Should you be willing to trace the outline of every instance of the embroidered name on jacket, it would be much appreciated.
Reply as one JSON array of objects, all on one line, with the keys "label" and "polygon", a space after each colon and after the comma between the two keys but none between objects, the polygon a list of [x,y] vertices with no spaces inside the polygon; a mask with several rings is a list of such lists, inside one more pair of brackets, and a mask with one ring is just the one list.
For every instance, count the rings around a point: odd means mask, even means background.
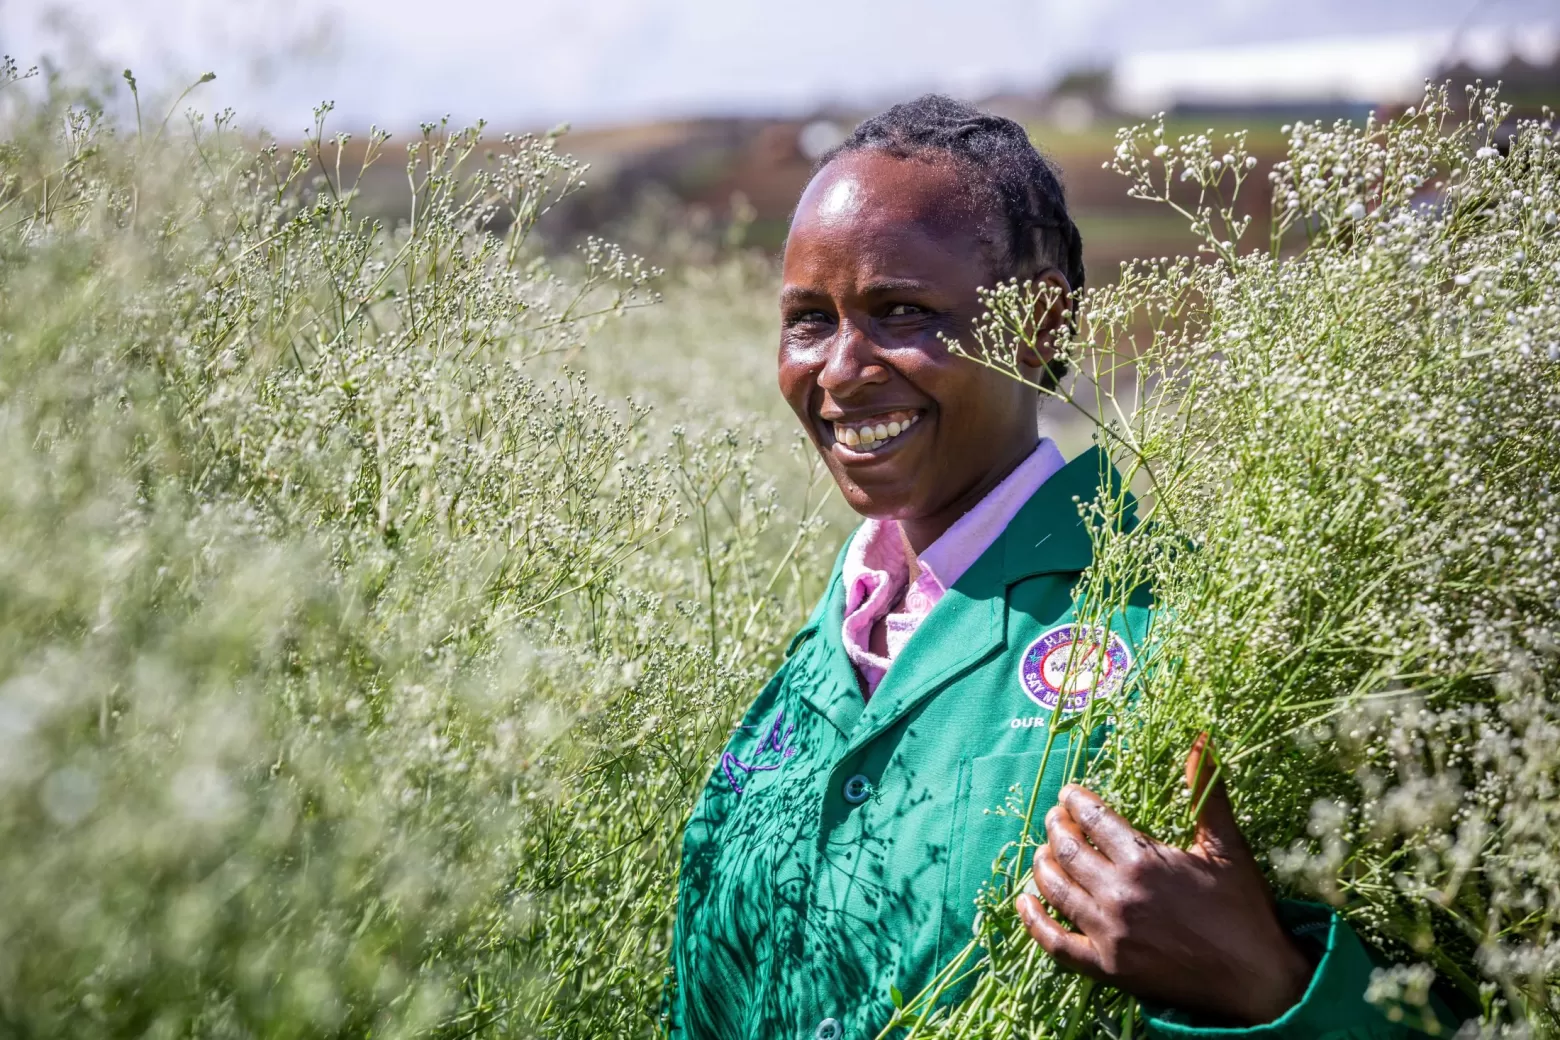
[{"label": "embroidered name on jacket", "polygon": [[784,709],[778,711],[772,724],[765,735],[747,761],[739,758],[729,750],[721,756],[721,767],[733,790],[740,795],[744,789],[743,782],[751,773],[776,770],[797,753],[798,748],[790,743],[794,725],[784,725]]}]

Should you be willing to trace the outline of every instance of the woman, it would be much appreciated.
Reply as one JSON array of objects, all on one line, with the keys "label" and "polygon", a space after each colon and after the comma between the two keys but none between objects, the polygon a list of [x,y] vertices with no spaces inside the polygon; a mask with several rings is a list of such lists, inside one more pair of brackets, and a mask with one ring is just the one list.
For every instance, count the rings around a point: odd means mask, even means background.
[{"label": "woman", "polygon": [[[892,1014],[891,989],[914,995],[970,937],[977,892],[1019,821],[987,812],[1014,786],[1034,783],[1057,697],[1086,698],[1125,681],[1152,607],[1143,597],[1103,639],[1074,630],[1072,588],[1091,556],[1074,497],[1093,498],[1105,464],[1093,451],[1069,463],[1038,432],[1035,390],[949,352],[943,338],[965,341],[981,309],[976,287],[1012,278],[1043,281],[1066,293],[1082,287],[1081,242],[1055,175],[1018,125],[940,97],[926,97],[867,121],[823,163],[800,199],[785,247],[779,385],[851,506],[867,518],[841,554],[825,595],[733,736],[687,825],[673,960],[672,1035],[694,1038],[873,1038]],[[1060,962],[1139,996],[1160,1036],[1371,1037],[1399,1035],[1363,997],[1372,963],[1351,931],[1323,907],[1277,903],[1240,835],[1221,787],[1209,796],[1192,849],[1169,848],[1138,832],[1084,787],[1064,784],[1059,759],[1042,783],[1046,837],[1017,908],[1035,941]],[[1051,668],[1079,643],[1101,663],[1084,686]],[[1016,359],[1039,381],[1056,378],[1044,353]],[[1060,303],[1039,318],[1043,331],[1064,320]],[[1065,915],[1071,929],[1050,918],[1040,899]]]}]

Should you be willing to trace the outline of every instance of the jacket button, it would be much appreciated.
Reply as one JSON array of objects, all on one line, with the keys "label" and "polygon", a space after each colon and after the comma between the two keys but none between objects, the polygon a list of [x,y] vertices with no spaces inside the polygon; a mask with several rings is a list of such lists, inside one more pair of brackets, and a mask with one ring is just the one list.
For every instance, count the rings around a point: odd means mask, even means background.
[{"label": "jacket button", "polygon": [[846,780],[842,791],[844,799],[852,805],[859,805],[868,798],[871,792],[870,782],[865,775],[857,774]]},{"label": "jacket button", "polygon": [[817,1025],[814,1036],[818,1040],[839,1040],[842,1034],[842,1027],[838,1020],[831,1018],[826,1018]]}]

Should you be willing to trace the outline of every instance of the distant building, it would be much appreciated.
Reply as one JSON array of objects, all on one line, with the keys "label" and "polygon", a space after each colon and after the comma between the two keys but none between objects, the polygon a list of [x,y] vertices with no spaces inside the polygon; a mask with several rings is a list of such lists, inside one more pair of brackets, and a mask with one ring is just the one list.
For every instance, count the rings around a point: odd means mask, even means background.
[{"label": "distant building", "polygon": [[1560,21],[1548,24],[1420,31],[1378,36],[1342,36],[1134,53],[1121,57],[1111,70],[1111,102],[1121,110],[1136,113],[1183,110],[1354,108],[1417,101],[1427,79],[1439,79],[1455,69],[1458,80],[1474,74],[1493,82],[1505,69],[1548,70],[1560,65]]}]

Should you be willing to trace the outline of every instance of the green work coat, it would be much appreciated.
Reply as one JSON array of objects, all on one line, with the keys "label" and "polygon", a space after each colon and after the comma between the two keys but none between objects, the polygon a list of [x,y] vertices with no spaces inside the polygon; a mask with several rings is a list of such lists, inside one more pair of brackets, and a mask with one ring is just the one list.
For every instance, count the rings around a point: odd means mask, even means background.
[{"label": "green work coat", "polygon": [[[671,1035],[698,1040],[872,1040],[893,1014],[891,989],[912,997],[971,939],[976,897],[1003,848],[1019,837],[1021,818],[990,812],[1018,790],[1026,802],[1041,765],[1051,716],[1035,663],[1075,616],[1074,586],[1091,559],[1091,541],[1074,499],[1092,500],[1107,469],[1099,452],[1090,450],[1050,478],[921,623],[868,701],[843,647],[843,552],[821,601],[737,728],[702,793],[685,830],[668,1008]],[[1169,1013],[1149,1016],[1149,1031],[1163,1037],[1383,1038],[1405,1035],[1362,999],[1373,964],[1351,930],[1324,908],[1289,902],[1281,907],[1287,924],[1314,945],[1317,969],[1303,1001],[1274,1023],[1249,1029],[1200,1028]],[[1144,639],[1152,607],[1145,594],[1113,624],[1112,650],[1135,656]],[[1065,755],[1053,752],[1041,783],[1035,819],[1043,818],[1065,780]]]}]

